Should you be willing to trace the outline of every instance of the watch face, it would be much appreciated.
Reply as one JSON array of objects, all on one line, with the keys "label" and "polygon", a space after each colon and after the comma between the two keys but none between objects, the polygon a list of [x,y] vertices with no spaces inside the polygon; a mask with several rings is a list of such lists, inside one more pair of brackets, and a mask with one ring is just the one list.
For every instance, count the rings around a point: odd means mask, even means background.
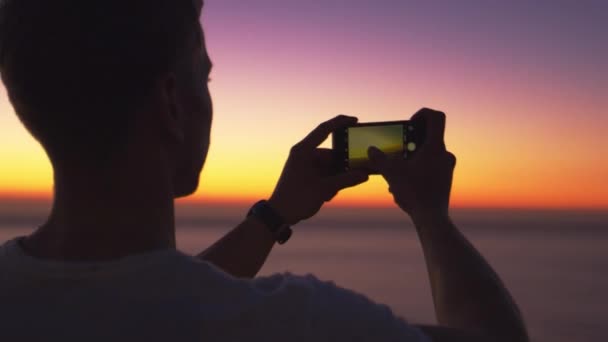
[{"label": "watch face", "polygon": [[280,227],[276,235],[277,242],[280,244],[283,244],[289,240],[292,234],[292,230],[289,226],[285,225],[281,227]]},{"label": "watch face", "polygon": [[257,203],[252,207],[247,216],[248,217],[254,216],[268,228],[273,235],[275,239],[279,244],[283,244],[288,241],[292,234],[291,227],[283,221],[283,219],[270,207],[269,207],[266,201],[262,200]]}]

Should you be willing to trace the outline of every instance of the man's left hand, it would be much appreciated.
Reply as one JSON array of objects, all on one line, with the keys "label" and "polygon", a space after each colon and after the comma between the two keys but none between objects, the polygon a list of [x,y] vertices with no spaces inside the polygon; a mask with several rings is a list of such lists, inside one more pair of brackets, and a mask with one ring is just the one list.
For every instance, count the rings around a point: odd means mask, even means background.
[{"label": "man's left hand", "polygon": [[333,199],[340,190],[366,182],[369,177],[367,172],[358,170],[347,171],[339,174],[335,174],[332,153],[330,149],[318,148],[328,137],[332,132],[356,123],[358,118],[341,115],[321,124],[299,143],[292,147],[287,161],[279,181],[269,201],[270,206],[276,210],[288,224],[293,225],[300,221],[314,216],[320,209],[324,203]]}]

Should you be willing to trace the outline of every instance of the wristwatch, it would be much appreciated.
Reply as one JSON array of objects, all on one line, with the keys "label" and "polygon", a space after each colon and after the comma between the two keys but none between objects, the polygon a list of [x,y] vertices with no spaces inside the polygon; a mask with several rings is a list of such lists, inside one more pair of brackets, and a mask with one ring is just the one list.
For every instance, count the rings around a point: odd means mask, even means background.
[{"label": "wristwatch", "polygon": [[261,200],[254,205],[249,211],[247,215],[248,218],[253,216],[267,226],[270,231],[273,235],[276,241],[280,244],[286,243],[292,235],[292,229],[276,211],[270,206],[266,200]]}]

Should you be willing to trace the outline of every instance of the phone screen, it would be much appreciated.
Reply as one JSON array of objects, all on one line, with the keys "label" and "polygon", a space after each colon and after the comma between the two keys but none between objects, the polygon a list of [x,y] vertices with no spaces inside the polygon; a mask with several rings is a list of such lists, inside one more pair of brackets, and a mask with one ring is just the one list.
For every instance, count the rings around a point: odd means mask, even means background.
[{"label": "phone screen", "polygon": [[391,124],[389,125],[357,126],[348,128],[347,132],[348,138],[348,162],[350,168],[365,168],[369,166],[369,160],[367,151],[370,146],[375,146],[387,154],[392,155],[394,154],[403,155],[404,151],[404,124]]}]

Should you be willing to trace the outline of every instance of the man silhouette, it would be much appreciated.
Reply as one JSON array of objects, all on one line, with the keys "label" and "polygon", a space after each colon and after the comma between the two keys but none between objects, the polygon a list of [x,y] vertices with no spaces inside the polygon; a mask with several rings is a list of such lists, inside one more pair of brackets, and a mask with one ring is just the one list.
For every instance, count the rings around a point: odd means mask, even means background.
[{"label": "man silhouette", "polygon": [[439,326],[414,326],[397,317],[385,306],[376,304],[362,296],[310,276],[302,277],[286,274],[253,279],[276,242],[288,240],[289,226],[311,217],[342,189],[367,181],[368,174],[357,170],[337,175],[331,174],[331,152],[318,147],[332,131],[356,122],[356,118],[339,116],[322,124],[293,147],[278,184],[269,199],[256,204],[244,222],[196,258],[175,250],[174,199],[195,192],[208,149],[213,109],[206,81],[211,67],[199,21],[202,0],[3,0],[0,9],[0,72],[16,114],[47,152],[54,171],[54,202],[48,221],[31,235],[10,240],[0,247],[0,339],[7,341],[55,340],[60,341],[371,341],[527,341],[526,332],[520,314],[498,277],[448,218],[449,197],[455,159],[443,145],[444,114],[424,108],[413,119],[427,121],[427,141],[412,160],[392,160],[373,147],[369,152],[374,166],[387,181],[397,204],[412,217],[424,248]]}]

